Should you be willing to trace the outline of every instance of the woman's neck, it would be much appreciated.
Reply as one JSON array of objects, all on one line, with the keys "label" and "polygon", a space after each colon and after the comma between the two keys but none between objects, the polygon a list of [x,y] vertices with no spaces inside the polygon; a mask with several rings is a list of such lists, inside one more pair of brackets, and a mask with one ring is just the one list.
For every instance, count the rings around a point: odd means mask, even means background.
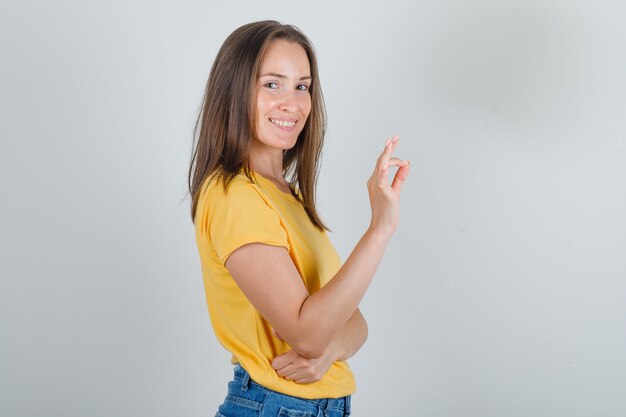
[{"label": "woman's neck", "polygon": [[252,170],[273,181],[282,184],[287,184],[284,178],[283,169],[282,170],[283,157],[282,150],[278,149],[262,150],[253,148],[249,155],[250,165]]}]

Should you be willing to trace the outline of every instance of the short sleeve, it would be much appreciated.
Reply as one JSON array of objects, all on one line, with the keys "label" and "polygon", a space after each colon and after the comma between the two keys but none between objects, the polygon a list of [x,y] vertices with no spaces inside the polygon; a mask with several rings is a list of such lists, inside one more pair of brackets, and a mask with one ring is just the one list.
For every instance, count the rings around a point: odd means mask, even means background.
[{"label": "short sleeve", "polygon": [[269,205],[253,184],[236,179],[230,185],[225,193],[221,183],[212,187],[206,197],[207,218],[206,226],[210,242],[220,261],[223,266],[230,254],[243,245],[251,243],[261,243],[284,247],[289,251],[290,247],[286,230],[283,226],[279,215],[274,208]]}]

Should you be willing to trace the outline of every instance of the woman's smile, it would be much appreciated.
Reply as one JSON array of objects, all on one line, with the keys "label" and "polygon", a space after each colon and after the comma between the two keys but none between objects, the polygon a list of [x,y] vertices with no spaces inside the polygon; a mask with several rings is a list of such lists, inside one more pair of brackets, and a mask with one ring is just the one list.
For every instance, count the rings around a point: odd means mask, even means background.
[{"label": "woman's smile", "polygon": [[269,118],[270,122],[274,124],[278,128],[285,131],[290,132],[294,130],[297,122],[297,120],[290,120],[273,118]]}]

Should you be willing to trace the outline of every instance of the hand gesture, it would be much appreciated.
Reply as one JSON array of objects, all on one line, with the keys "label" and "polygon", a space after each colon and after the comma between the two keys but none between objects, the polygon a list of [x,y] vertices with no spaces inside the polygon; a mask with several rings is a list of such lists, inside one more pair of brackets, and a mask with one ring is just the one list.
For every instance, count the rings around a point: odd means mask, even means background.
[{"label": "hand gesture", "polygon": [[[372,214],[370,228],[382,230],[391,234],[397,229],[399,213],[399,201],[401,188],[408,177],[410,169],[410,161],[391,156],[399,141],[399,136],[397,135],[392,138],[387,140],[384,150],[377,160],[373,173],[367,182]],[[393,166],[399,167],[390,186],[388,178],[389,168]]]}]

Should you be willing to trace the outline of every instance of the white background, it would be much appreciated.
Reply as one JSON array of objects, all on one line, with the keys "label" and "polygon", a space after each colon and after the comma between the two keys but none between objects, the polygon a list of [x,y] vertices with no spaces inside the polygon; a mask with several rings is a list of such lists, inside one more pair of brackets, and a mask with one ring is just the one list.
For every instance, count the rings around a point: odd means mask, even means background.
[{"label": "white background", "polygon": [[210,326],[186,190],[192,130],[212,61],[225,37],[241,24],[269,18],[299,26],[315,43],[330,122],[318,191],[320,212],[334,232],[331,236],[344,261],[370,222],[366,181],[387,137],[401,134],[397,155],[412,161],[412,173],[402,195],[401,225],[361,306],[370,327],[369,341],[351,362],[359,390],[353,398],[354,416],[534,417],[626,415],[626,183],[626,7],[622,1],[387,1],[368,7],[361,2],[243,1],[3,1],[0,6],[0,196],[0,416],[213,416],[232,376],[228,353],[218,344]]}]

